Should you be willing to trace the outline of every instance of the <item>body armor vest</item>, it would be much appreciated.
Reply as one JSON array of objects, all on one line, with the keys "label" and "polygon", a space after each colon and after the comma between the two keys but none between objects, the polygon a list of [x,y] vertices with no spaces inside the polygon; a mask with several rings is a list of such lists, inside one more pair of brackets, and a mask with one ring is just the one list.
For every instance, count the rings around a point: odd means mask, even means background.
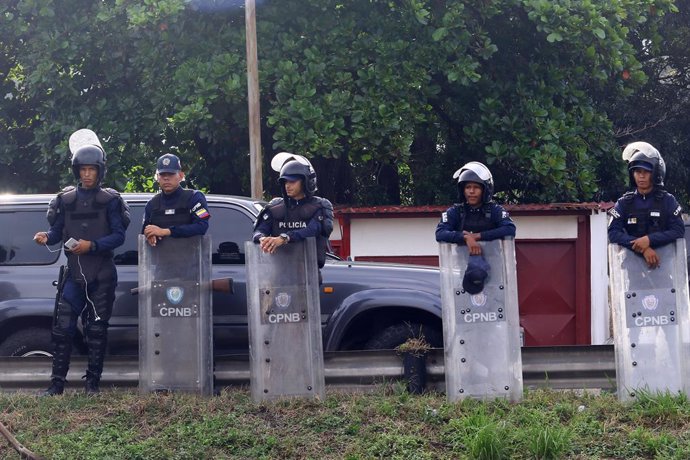
[{"label": "body armor vest", "polygon": [[[100,188],[94,193],[90,193],[85,197],[78,194],[77,189],[73,188],[61,194],[64,211],[64,217],[63,242],[70,238],[93,241],[111,233],[107,212],[108,203],[118,196]],[[78,282],[92,282],[96,277],[104,261],[113,257],[113,251],[100,252],[96,253],[89,252],[78,256],[66,251],[68,266],[74,280]]]},{"label": "body armor vest", "polygon": [[[267,207],[270,211],[273,218],[272,225],[272,235],[276,236],[289,231],[307,227],[309,222],[316,212],[320,211],[323,207],[320,201],[313,197],[307,199],[308,201],[294,208],[288,208],[285,204],[284,200],[274,205],[269,204]],[[320,269],[325,265],[325,255],[328,248],[328,238],[320,234],[316,236],[316,242],[318,265]]]},{"label": "body armor vest", "polygon": [[625,228],[628,234],[635,237],[641,237],[656,232],[662,231],[667,228],[668,216],[663,205],[663,199],[665,196],[665,192],[659,191],[654,193],[652,199],[652,205],[647,209],[635,209],[634,202],[635,192],[629,192],[624,195],[622,203],[623,207],[623,215],[626,216]]},{"label": "body armor vest", "polygon": [[149,223],[162,228],[168,228],[179,225],[191,224],[193,221],[189,206],[189,202],[195,190],[182,189],[176,201],[171,208],[163,206],[162,193],[159,193],[151,199],[151,213]]},{"label": "body armor vest", "polygon": [[473,212],[466,208],[464,204],[456,205],[461,216],[461,225],[459,231],[465,230],[474,233],[478,233],[495,228],[495,224],[491,220],[492,215],[491,208],[488,204],[482,205],[479,211],[475,211]]}]

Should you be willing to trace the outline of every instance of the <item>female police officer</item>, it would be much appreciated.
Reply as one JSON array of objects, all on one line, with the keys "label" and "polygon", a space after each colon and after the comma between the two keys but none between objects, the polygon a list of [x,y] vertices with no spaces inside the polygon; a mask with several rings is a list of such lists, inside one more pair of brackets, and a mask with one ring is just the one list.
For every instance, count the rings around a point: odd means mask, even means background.
[{"label": "female police officer", "polygon": [[458,181],[458,193],[459,203],[452,206],[444,213],[436,229],[436,241],[467,245],[471,255],[481,255],[481,247],[477,242],[481,240],[488,241],[515,235],[515,225],[503,207],[492,201],[494,184],[492,174],[486,166],[478,162],[469,162],[456,171],[452,177]]},{"label": "female police officer", "polygon": [[318,267],[323,267],[328,246],[328,239],[333,229],[333,207],[329,200],[313,195],[317,190],[317,180],[315,171],[311,164],[305,157],[285,152],[281,152],[274,157],[271,163],[273,169],[280,172],[279,180],[283,198],[275,198],[260,213],[255,226],[253,241],[259,244],[264,252],[273,253],[282,245],[303,240],[308,237],[316,237]]}]

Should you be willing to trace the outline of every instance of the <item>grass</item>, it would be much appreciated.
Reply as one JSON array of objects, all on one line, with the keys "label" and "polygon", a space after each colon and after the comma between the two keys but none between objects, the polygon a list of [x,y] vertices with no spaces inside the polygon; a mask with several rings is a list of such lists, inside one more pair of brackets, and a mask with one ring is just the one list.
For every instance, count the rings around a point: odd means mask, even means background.
[{"label": "grass", "polygon": [[[144,396],[128,391],[107,391],[93,399],[72,391],[61,397],[41,398],[26,394],[0,394],[0,419],[24,446],[41,456],[51,459],[381,459],[596,459],[604,458],[649,459],[690,459],[690,403],[685,396],[642,394],[632,404],[620,404],[613,395],[543,390],[527,391],[522,402],[515,405],[503,400],[487,402],[469,400],[449,404],[443,394],[408,395],[400,383],[379,385],[371,394],[329,393],[323,401],[289,400],[258,404],[253,403],[247,389],[237,388],[225,390],[217,397],[205,398],[182,394],[153,394]],[[20,457],[0,436],[0,458],[14,460]]]}]

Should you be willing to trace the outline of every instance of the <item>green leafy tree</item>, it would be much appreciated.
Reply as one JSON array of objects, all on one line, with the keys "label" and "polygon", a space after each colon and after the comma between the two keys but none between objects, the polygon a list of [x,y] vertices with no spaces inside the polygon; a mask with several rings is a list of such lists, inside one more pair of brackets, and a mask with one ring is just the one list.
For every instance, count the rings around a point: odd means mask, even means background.
[{"label": "green leafy tree", "polygon": [[[358,0],[285,0],[260,2],[257,12],[265,186],[271,196],[278,192],[274,174],[267,168],[271,156],[282,149],[310,156],[319,174],[321,193],[339,203],[379,204],[384,203],[426,204],[451,202],[456,191],[449,177],[464,161],[477,160],[489,164],[506,199],[525,201],[565,201],[603,197],[622,183],[617,141],[609,111],[647,81],[644,65],[654,60],[658,48],[650,47],[648,60],[639,45],[657,36],[657,27],[674,8],[670,0],[620,0],[600,3],[583,0],[500,0],[488,2],[429,0]],[[124,190],[150,189],[155,156],[169,150],[181,156],[194,186],[218,193],[245,193],[249,191],[244,13],[236,1],[132,0],[89,1],[85,0],[13,0],[0,5],[2,55],[0,90],[7,91],[0,113],[0,161],[10,167],[3,177],[14,190],[52,191],[68,179],[66,139],[73,130],[87,126],[101,135],[109,155],[109,182]]]},{"label": "green leafy tree", "polygon": [[621,147],[630,142],[642,140],[650,143],[659,149],[667,164],[667,188],[674,193],[681,202],[687,203],[690,198],[690,165],[687,154],[690,149],[690,140],[687,135],[690,130],[690,50],[690,0],[680,0],[675,2],[678,13],[666,15],[658,23],[650,24],[648,29],[634,35],[631,41],[635,48],[637,57],[647,78],[643,87],[628,98],[617,101],[612,112],[616,134]]}]

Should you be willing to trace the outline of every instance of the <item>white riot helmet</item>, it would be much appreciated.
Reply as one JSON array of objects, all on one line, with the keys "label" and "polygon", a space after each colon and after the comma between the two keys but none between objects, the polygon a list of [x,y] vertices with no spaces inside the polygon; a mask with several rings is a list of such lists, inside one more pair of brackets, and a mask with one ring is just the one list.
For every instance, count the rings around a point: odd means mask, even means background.
[{"label": "white riot helmet", "polygon": [[473,182],[482,185],[483,189],[482,198],[482,202],[485,203],[492,201],[494,186],[492,174],[486,166],[479,162],[473,161],[467,163],[459,169],[453,174],[453,179],[457,179],[458,183],[458,196],[461,203],[465,202],[464,190],[466,182]]},{"label": "white riot helmet", "polygon": [[622,154],[622,158],[629,163],[628,167],[629,173],[629,179],[631,187],[635,187],[636,185],[633,174],[633,170],[637,168],[641,168],[652,172],[652,178],[654,185],[663,187],[666,171],[665,162],[657,149],[650,144],[645,142],[633,142],[625,147]]}]

